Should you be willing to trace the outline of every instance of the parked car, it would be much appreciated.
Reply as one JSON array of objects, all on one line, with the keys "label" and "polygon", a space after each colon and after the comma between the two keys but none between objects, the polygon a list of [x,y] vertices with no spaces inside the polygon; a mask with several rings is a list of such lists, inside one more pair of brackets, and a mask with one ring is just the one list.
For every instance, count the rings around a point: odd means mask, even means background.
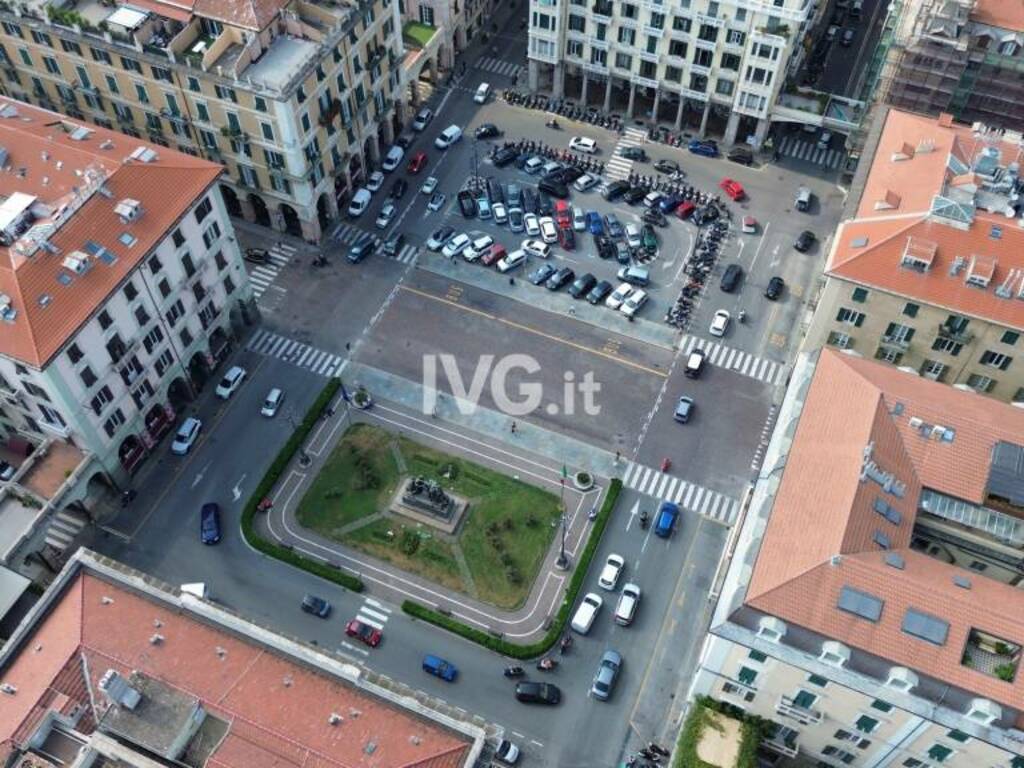
[{"label": "parked car", "polygon": [[547,280],[546,287],[551,291],[557,291],[572,281],[575,275],[574,271],[568,267],[561,267]]},{"label": "parked car", "polygon": [[650,209],[658,206],[661,200],[665,197],[664,193],[657,191],[650,191],[643,197],[643,204],[645,208]]},{"label": "parked car", "polygon": [[493,204],[492,210],[493,218],[496,224],[502,225],[508,222],[508,211],[504,203],[497,202]]},{"label": "parked car", "polygon": [[735,291],[741,282],[744,273],[742,267],[738,264],[733,263],[727,266],[723,273],[720,283],[720,287],[723,292],[731,293]]},{"label": "parked car", "polygon": [[506,273],[526,263],[527,259],[527,255],[525,251],[521,250],[516,250],[507,255],[506,257],[498,261],[496,266],[499,272]]},{"label": "parked car", "polygon": [[585,173],[574,181],[574,188],[580,192],[586,192],[601,183],[599,177]]},{"label": "parked car", "polygon": [[727,177],[722,179],[719,185],[722,190],[734,201],[739,202],[746,198],[746,194],[744,188],[740,183],[733,179]]},{"label": "parked car", "polygon": [[549,217],[542,217],[539,222],[541,237],[545,243],[554,243],[558,241],[558,230],[553,219]]},{"label": "parked car", "polygon": [[680,508],[675,504],[667,501],[662,503],[655,520],[654,534],[662,538],[668,538],[672,533],[674,529],[680,513]]},{"label": "parked car", "polygon": [[470,236],[464,233],[460,233],[450,240],[442,249],[442,255],[449,258],[452,258],[460,254],[471,244]]},{"label": "parked car", "polygon": [[226,373],[219,383],[215,390],[216,396],[224,400],[229,399],[240,386],[246,377],[247,373],[245,369],[237,365],[231,367]]},{"label": "parked car", "polygon": [[682,396],[678,399],[673,416],[674,420],[681,423],[687,423],[691,417],[694,409],[694,401],[692,397],[686,396]]},{"label": "parked car", "polygon": [[456,667],[445,660],[434,655],[429,654],[424,657],[421,665],[423,670],[448,682],[454,682],[458,675],[458,671]]},{"label": "parked car", "polygon": [[546,282],[554,273],[557,269],[551,264],[540,264],[533,272],[529,273],[528,278],[529,282],[534,285],[540,285]]},{"label": "parked car", "polygon": [[598,580],[599,586],[608,591],[614,591],[618,581],[624,571],[625,561],[620,555],[612,553],[607,556],[606,561]]},{"label": "parked car", "polygon": [[382,638],[382,634],[381,630],[356,618],[349,621],[346,625],[345,632],[346,636],[354,638],[368,646],[373,647],[377,647],[380,643]]},{"label": "parked car", "polygon": [[212,545],[218,543],[221,539],[221,529],[219,509],[219,505],[212,502],[202,504],[200,518],[201,516],[200,528],[201,542],[205,545]]},{"label": "parked car", "polygon": [[270,253],[268,250],[261,248],[247,248],[244,252],[244,260],[257,264],[267,264],[270,260]]},{"label": "parked car", "polygon": [[486,195],[482,194],[476,198],[476,209],[478,217],[482,220],[488,220],[492,218],[492,211],[490,202]]},{"label": "parked car", "polygon": [[634,285],[643,287],[648,285],[650,277],[649,271],[646,267],[634,266],[623,266],[618,271],[617,276],[620,281]]},{"label": "parked car", "polygon": [[320,618],[328,618],[332,608],[331,603],[324,599],[311,594],[305,594],[300,605],[302,611]]},{"label": "parked car", "polygon": [[639,185],[630,188],[623,196],[623,201],[630,205],[636,205],[642,202],[647,196],[649,192],[648,187]]},{"label": "parked car", "polygon": [[441,192],[435,192],[431,197],[427,207],[428,211],[434,212],[438,211],[444,207],[446,200],[445,194]]},{"label": "parked car", "polygon": [[352,200],[348,209],[348,215],[353,218],[361,216],[367,209],[371,200],[371,192],[365,188],[359,188],[353,196]]},{"label": "parked car", "polygon": [[620,198],[630,189],[630,185],[627,181],[621,180],[617,180],[608,184],[603,193],[604,200],[612,202]]},{"label": "parked car", "polygon": [[547,179],[542,179],[538,185],[539,190],[559,199],[565,199],[569,197],[569,190],[565,183],[557,182]]},{"label": "parked car", "polygon": [[496,760],[506,765],[514,765],[518,761],[520,754],[519,748],[513,743],[506,739],[502,739],[495,750],[494,756]]},{"label": "parked car", "polygon": [[392,199],[397,200],[404,196],[408,188],[408,183],[404,178],[399,178],[394,183],[391,189],[390,196]]},{"label": "parked car", "polygon": [[382,162],[382,167],[385,172],[390,172],[396,169],[402,160],[405,152],[401,146],[393,145],[388,150]]},{"label": "parked car", "polygon": [[463,190],[458,193],[457,198],[460,210],[464,218],[473,218],[477,212],[476,203],[471,192],[467,190]]},{"label": "parked car", "polygon": [[608,297],[605,302],[606,306],[612,309],[617,310],[621,307],[624,302],[635,289],[627,283],[621,283]]},{"label": "parked car", "polygon": [[615,257],[618,262],[623,265],[629,265],[631,258],[631,250],[627,243],[621,240],[619,240],[614,242],[616,252]]},{"label": "parked car", "polygon": [[587,302],[593,305],[596,305],[604,301],[613,290],[612,284],[606,280],[600,280],[589,292],[586,297]]},{"label": "parked car", "polygon": [[575,249],[575,234],[571,227],[560,227],[558,231],[558,241],[562,248],[570,251]]},{"label": "parked car", "polygon": [[430,108],[424,107],[417,112],[412,123],[412,129],[417,132],[420,132],[424,130],[433,118],[433,113]]},{"label": "parked car", "polygon": [[605,215],[605,223],[609,236],[614,239],[618,239],[624,237],[624,230],[620,222],[614,213],[610,213]]},{"label": "parked car", "polygon": [[596,277],[590,273],[586,273],[576,279],[570,287],[568,292],[574,299],[578,299],[582,298],[589,293],[592,288],[596,285],[597,281]]},{"label": "parked car", "polygon": [[602,235],[604,230],[602,216],[595,211],[588,211],[586,215],[587,228],[592,235]]},{"label": "parked car", "polygon": [[571,220],[572,214],[569,204],[563,200],[558,200],[555,205],[555,219],[558,226],[562,228],[571,226]]},{"label": "parked car", "polygon": [[680,205],[676,210],[676,214],[678,218],[685,220],[691,216],[696,209],[696,204],[688,200],[680,204]]},{"label": "parked car", "polygon": [[462,255],[466,261],[476,261],[488,251],[494,243],[494,238],[487,234],[476,237],[462,250]]},{"label": "parked car", "polygon": [[496,167],[501,168],[508,166],[518,158],[519,154],[517,150],[512,147],[505,147],[498,150],[492,157],[492,162]]},{"label": "parked car", "polygon": [[484,123],[477,127],[474,134],[476,139],[486,139],[495,138],[501,136],[501,132],[495,124],[491,123]]},{"label": "parked car", "polygon": [[524,215],[524,226],[526,234],[532,237],[540,236],[540,232],[539,219],[535,213],[530,212]]},{"label": "parked car", "polygon": [[385,180],[384,174],[380,171],[375,171],[370,174],[365,188],[372,192],[379,191],[382,187]]},{"label": "parked car", "polygon": [[461,128],[456,125],[451,125],[439,134],[434,143],[438,149],[445,150],[452,146],[462,138],[463,133]]},{"label": "parked car", "polygon": [[522,208],[514,207],[508,210],[508,218],[510,229],[513,233],[520,233],[524,232],[524,215],[521,209]]},{"label": "parked car", "polygon": [[595,154],[598,150],[597,142],[593,139],[588,137],[572,137],[569,142],[569,149],[589,154]]},{"label": "parked car", "polygon": [[615,259],[617,251],[615,242],[605,235],[597,235],[595,238],[595,244],[597,248],[599,257],[603,259]]},{"label": "parked car", "polygon": [[626,583],[623,587],[614,615],[614,619],[616,623],[623,626],[627,626],[631,624],[635,618],[641,596],[641,590],[636,584],[630,583]]},{"label": "parked car", "polygon": [[753,154],[751,150],[745,147],[738,146],[730,149],[727,155],[727,159],[742,165],[750,166],[753,162]]},{"label": "parked car", "polygon": [[654,255],[658,249],[658,242],[657,237],[651,225],[649,224],[645,224],[642,229],[642,245],[645,251],[650,255]]},{"label": "parked car", "polygon": [[784,290],[784,279],[778,276],[774,276],[770,278],[764,294],[765,298],[772,300],[777,300],[782,294]]},{"label": "parked car", "polygon": [[515,695],[517,700],[524,703],[533,703],[549,705],[557,705],[561,698],[561,690],[553,684],[530,681],[522,681],[516,684]]},{"label": "parked car", "polygon": [[583,598],[572,619],[570,625],[572,629],[581,634],[587,634],[591,627],[598,612],[603,604],[602,598],[598,595],[594,593],[587,593]]},{"label": "parked car", "polygon": [[278,411],[285,397],[284,389],[278,388],[272,388],[268,393],[261,408],[261,415],[268,418],[273,418]]},{"label": "parked car", "polygon": [[622,656],[614,650],[607,650],[603,655],[593,681],[590,695],[599,700],[606,701],[610,698],[622,664]]},{"label": "parked car", "polygon": [[435,230],[430,236],[425,245],[431,252],[437,252],[454,236],[455,232],[454,228],[450,226],[444,225]]},{"label": "parked car", "polygon": [[713,336],[720,337],[724,336],[731,322],[731,314],[726,310],[720,309],[715,312],[708,332]]},{"label": "parked car", "polygon": [[585,231],[587,227],[586,219],[586,215],[582,208],[574,206],[572,216],[572,225],[574,230],[580,232]]},{"label": "parked car", "polygon": [[641,289],[637,289],[630,294],[623,303],[619,310],[627,317],[631,318],[645,305],[649,298],[647,292]]},{"label": "parked car", "polygon": [[479,262],[485,266],[490,266],[494,265],[507,256],[507,252],[506,247],[496,242],[479,258]]},{"label": "parked car", "polygon": [[541,156],[531,156],[526,162],[524,169],[526,172],[532,175],[540,173],[546,162]]},{"label": "parked car", "polygon": [[641,231],[639,226],[631,222],[624,227],[626,242],[630,248],[640,248],[642,244]]},{"label": "parked car", "polygon": [[546,259],[550,256],[551,250],[550,246],[542,241],[534,239],[527,239],[522,242],[521,247],[528,255],[540,258]]},{"label": "parked car", "polygon": [[663,196],[658,202],[657,209],[663,213],[670,213],[678,208],[681,203],[685,201],[681,195],[672,194]]},{"label": "parked car", "polygon": [[482,82],[478,87],[474,95],[474,102],[480,104],[485,104],[490,94],[491,88],[488,82]]},{"label": "parked car", "polygon": [[421,194],[427,195],[429,196],[433,194],[437,188],[439,181],[436,177],[430,176],[425,181],[420,190]]},{"label": "parked car", "polygon": [[718,157],[719,153],[717,145],[714,141],[693,139],[688,143],[687,148],[691,153],[712,158]]},{"label": "parked car", "polygon": [[6,461],[0,460],[0,480],[5,482],[10,480],[13,478],[17,471],[15,467]]},{"label": "parked car", "polygon": [[667,159],[660,159],[654,163],[654,168],[658,173],[669,174],[675,173],[681,170],[679,164],[675,161]]},{"label": "parked car", "polygon": [[841,42],[841,45],[848,47],[852,44],[855,38],[856,34],[856,30],[852,28],[847,28],[843,30],[840,42]]},{"label": "parked car", "polygon": [[813,232],[804,229],[799,235],[794,245],[795,249],[800,252],[807,252],[814,245],[816,238]]},{"label": "parked car", "polygon": [[741,224],[741,231],[746,234],[756,234],[758,230],[758,221],[752,216],[743,216]]}]

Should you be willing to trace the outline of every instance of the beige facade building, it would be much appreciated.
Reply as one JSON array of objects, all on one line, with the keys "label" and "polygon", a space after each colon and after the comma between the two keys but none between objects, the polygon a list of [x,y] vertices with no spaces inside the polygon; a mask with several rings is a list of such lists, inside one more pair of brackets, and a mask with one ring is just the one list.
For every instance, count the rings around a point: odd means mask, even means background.
[{"label": "beige facade building", "polygon": [[116,2],[112,0],[34,0],[0,4],[0,84],[7,95],[222,164],[228,169],[221,186],[230,213],[315,242],[393,138],[402,116],[400,15],[397,0],[209,0]]},{"label": "beige facade building", "polygon": [[1018,199],[1022,183],[1019,174],[1024,144],[1021,135],[954,124],[948,116],[933,118],[892,110],[886,113],[874,156],[858,186],[861,190],[854,217],[841,225],[830,243],[825,280],[804,346],[806,350],[826,346],[852,350],[930,379],[985,394],[1003,401],[1024,405],[1024,224]]},{"label": "beige facade building", "polygon": [[1024,592],[1024,411],[928,380],[852,353],[826,349],[800,355],[748,508],[737,533],[691,693],[706,694],[771,721],[763,748],[769,763],[825,766],[1022,768],[1024,764]]}]

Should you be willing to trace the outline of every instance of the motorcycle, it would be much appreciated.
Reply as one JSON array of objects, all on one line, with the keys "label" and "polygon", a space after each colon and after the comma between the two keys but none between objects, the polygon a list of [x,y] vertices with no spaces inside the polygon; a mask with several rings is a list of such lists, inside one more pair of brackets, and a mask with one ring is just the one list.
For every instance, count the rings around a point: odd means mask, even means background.
[{"label": "motorcycle", "polygon": [[741,309],[738,314],[737,320],[740,324],[744,324],[746,320],[746,311]]},{"label": "motorcycle", "polygon": [[509,666],[504,669],[504,676],[508,678],[517,678],[525,676],[525,671],[523,667],[519,666]]},{"label": "motorcycle", "polygon": [[671,467],[671,460],[667,457],[662,460],[661,465],[661,472],[663,473],[669,471]]},{"label": "motorcycle", "polygon": [[126,489],[121,495],[121,506],[126,507],[136,498],[137,492],[133,489]]},{"label": "motorcycle", "polygon": [[642,530],[646,530],[649,525],[649,517],[647,511],[643,510],[640,514],[639,518],[640,524]]},{"label": "motorcycle", "polygon": [[557,667],[558,663],[555,659],[548,657],[544,657],[538,661],[536,666],[539,671],[553,671]]},{"label": "motorcycle", "polygon": [[571,648],[573,643],[573,639],[571,635],[567,634],[561,638],[560,643],[560,651],[563,655]]},{"label": "motorcycle", "polygon": [[545,126],[556,130],[561,129],[557,121],[558,120],[553,119],[545,123]]}]

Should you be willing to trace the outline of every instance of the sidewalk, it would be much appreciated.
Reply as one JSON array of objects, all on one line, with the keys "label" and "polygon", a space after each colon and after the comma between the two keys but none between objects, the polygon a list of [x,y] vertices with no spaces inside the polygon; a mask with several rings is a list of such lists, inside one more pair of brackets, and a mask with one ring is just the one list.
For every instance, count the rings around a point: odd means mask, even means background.
[{"label": "sidewalk", "polygon": [[[540,446],[561,439],[556,435],[524,424],[523,431],[501,443],[494,438],[493,419],[506,417],[485,413],[466,423],[448,419],[447,410],[437,419],[422,415],[417,409],[391,399],[392,391],[401,397],[409,394],[397,386],[387,389],[384,378],[371,378],[373,370],[359,369],[359,381],[374,393],[375,405],[365,412],[340,403],[334,416],[324,420],[311,435],[305,447],[313,462],[303,468],[296,459],[272,494],[274,505],[268,516],[256,520],[263,534],[304,554],[357,574],[372,593],[397,604],[408,598],[447,613],[464,622],[517,643],[528,643],[542,638],[550,620],[557,611],[572,571],[560,571],[553,566],[560,550],[558,530],[523,607],[508,612],[460,593],[451,592],[429,581],[341,545],[300,526],[295,517],[298,502],[349,425],[362,422],[375,424],[446,452],[460,456],[557,493],[561,485],[562,461],[538,456]],[[586,541],[590,526],[588,512],[603,499],[604,485],[579,493],[568,481],[565,488],[567,528],[566,551],[573,566]],[[580,467],[569,461],[570,474]]]}]

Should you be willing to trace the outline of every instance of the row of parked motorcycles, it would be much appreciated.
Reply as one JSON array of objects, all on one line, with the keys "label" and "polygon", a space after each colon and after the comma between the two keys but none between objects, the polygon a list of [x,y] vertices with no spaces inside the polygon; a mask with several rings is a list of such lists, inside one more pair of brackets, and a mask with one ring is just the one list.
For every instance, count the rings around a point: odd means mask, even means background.
[{"label": "row of parked motorcycles", "polygon": [[688,282],[681,290],[675,302],[665,315],[665,322],[674,327],[683,329],[687,326],[691,313],[694,309],[716,264],[722,244],[729,234],[729,221],[722,219],[717,219],[701,229],[696,247],[683,270],[690,278]]},{"label": "row of parked motorcycles", "polygon": [[703,191],[692,185],[663,177],[656,177],[635,173],[630,173],[628,180],[631,186],[646,188],[651,191],[656,191],[692,202],[696,205],[714,205],[722,209],[726,209],[719,195]]},{"label": "row of parked motorcycles", "polygon": [[550,146],[545,142],[521,139],[517,141],[504,141],[502,148],[511,148],[522,154],[539,156],[571,165],[591,174],[599,176],[603,174],[605,169],[605,164],[590,157],[586,157],[568,150]]},{"label": "row of parked motorcycles", "polygon": [[648,140],[659,142],[674,147],[679,147],[684,146],[688,143],[690,138],[687,134],[674,132],[663,126],[653,126],[648,129],[647,135]]},{"label": "row of parked motorcycles", "polygon": [[505,90],[502,95],[503,99],[510,104],[552,113],[573,120],[584,122],[614,131],[622,132],[624,127],[621,117],[616,114],[607,114],[594,107],[583,107],[565,99],[553,98],[540,94],[531,94],[513,90]]}]

